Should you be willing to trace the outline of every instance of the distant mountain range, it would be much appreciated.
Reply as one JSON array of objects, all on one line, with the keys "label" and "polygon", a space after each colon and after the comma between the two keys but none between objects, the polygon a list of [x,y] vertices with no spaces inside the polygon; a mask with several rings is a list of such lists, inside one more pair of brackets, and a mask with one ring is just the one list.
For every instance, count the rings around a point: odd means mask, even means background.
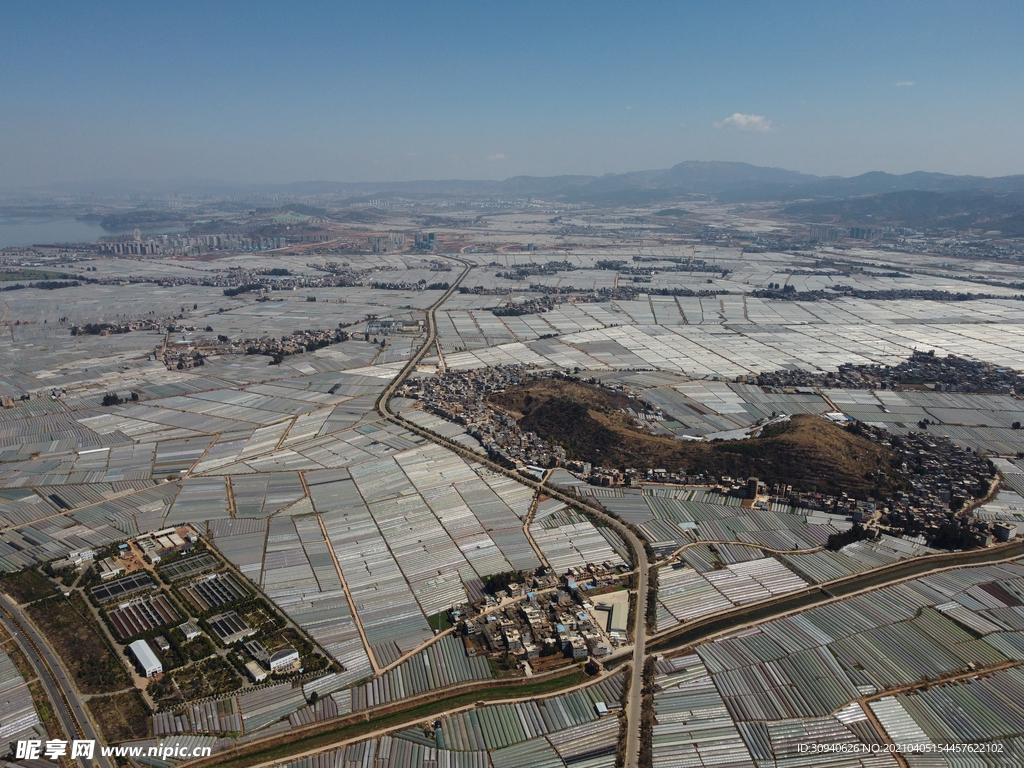
[{"label": "distant mountain range", "polygon": [[923,230],[935,228],[958,230],[998,231],[1002,236],[1017,237],[1024,235],[1024,192],[990,192],[977,189],[961,191],[945,191],[907,190],[864,196],[816,200],[804,200],[790,204],[782,209],[783,213],[806,222],[864,226],[895,226]]},{"label": "distant mountain range", "polygon": [[333,185],[319,182],[288,185],[290,194],[305,195],[328,192],[380,195],[453,195],[471,197],[530,197],[606,205],[658,203],[688,195],[704,195],[731,202],[780,201],[788,204],[783,211],[796,219],[843,224],[900,226],[918,229],[936,228],[997,230],[1008,236],[1024,236],[1024,175],[991,178],[922,172],[896,175],[876,171],[853,177],[817,177],[783,169],[757,166],[744,163],[686,161],[669,169],[594,176],[515,177],[500,181],[429,181],[382,184]]},{"label": "distant mountain range", "polygon": [[[226,196],[258,192],[302,196],[330,194],[353,198],[398,195],[414,197],[447,196],[479,198],[498,197],[535,197],[576,202],[615,204],[653,202],[693,194],[713,196],[726,201],[787,201],[837,199],[905,191],[958,192],[973,190],[993,193],[1024,192],[1024,175],[992,178],[921,172],[896,175],[876,171],[853,177],[820,177],[778,168],[762,167],[745,163],[713,161],[686,161],[667,169],[598,176],[572,175],[546,177],[518,176],[499,181],[453,180],[353,183],[316,181],[277,185],[254,185],[191,179],[149,183],[103,183],[66,185],[65,191],[122,194],[126,192],[157,195],[171,192]],[[43,190],[24,190],[27,196]]]},{"label": "distant mountain range", "polygon": [[642,192],[661,192],[666,196],[684,194],[706,194],[730,201],[745,201],[821,199],[846,198],[911,190],[945,192],[976,190],[990,192],[1024,191],[1024,175],[991,178],[922,172],[895,175],[882,172],[870,172],[854,177],[819,177],[776,168],[761,167],[743,163],[687,161],[667,170],[608,175],[563,190],[567,196],[591,199],[606,195]]},{"label": "distant mountain range", "polygon": [[973,190],[996,193],[1024,191],[1024,174],[1000,177],[958,176],[937,173],[919,172],[897,175],[875,171],[852,177],[828,177],[815,179],[808,182],[790,185],[772,185],[750,186],[746,190],[733,188],[727,191],[727,195],[733,199],[788,200],[855,197],[909,191],[948,192],[960,192]]}]

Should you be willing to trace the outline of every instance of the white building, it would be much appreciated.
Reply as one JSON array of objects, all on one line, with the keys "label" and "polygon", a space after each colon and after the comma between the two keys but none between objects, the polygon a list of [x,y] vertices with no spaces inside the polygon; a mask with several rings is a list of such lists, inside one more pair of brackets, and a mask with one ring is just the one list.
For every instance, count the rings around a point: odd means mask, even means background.
[{"label": "white building", "polygon": [[275,672],[281,670],[290,668],[298,664],[299,660],[299,655],[297,650],[293,649],[284,649],[278,651],[271,655],[269,663],[271,672]]},{"label": "white building", "polygon": [[145,676],[150,677],[159,674],[163,672],[162,664],[145,640],[141,639],[135,641],[128,646],[137,660]]},{"label": "white building", "polygon": [[254,682],[258,683],[263,681],[267,676],[267,672],[255,661],[250,661],[245,664],[246,670]]},{"label": "white building", "polygon": [[100,574],[101,580],[106,581],[117,577],[125,572],[124,566],[118,563],[111,558],[105,558],[99,562],[98,567]]},{"label": "white building", "polygon": [[78,567],[84,562],[92,562],[95,554],[91,549],[78,552],[72,552],[68,554],[66,558],[60,560],[54,561],[51,565],[54,570],[60,570],[71,567]]},{"label": "white building", "polygon": [[202,634],[200,629],[194,621],[187,621],[179,626],[180,631],[187,641],[191,641]]}]

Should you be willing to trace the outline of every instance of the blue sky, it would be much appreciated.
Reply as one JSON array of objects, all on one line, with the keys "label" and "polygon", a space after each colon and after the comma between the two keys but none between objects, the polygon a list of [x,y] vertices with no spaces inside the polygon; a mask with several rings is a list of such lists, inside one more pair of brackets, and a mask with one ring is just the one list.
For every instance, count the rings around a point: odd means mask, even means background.
[{"label": "blue sky", "polygon": [[521,174],[604,173],[667,167],[683,160],[736,160],[821,174],[925,170],[991,176],[1024,172],[1024,3],[870,2],[705,2],[327,2],[323,3],[185,2],[34,2],[4,2],[0,14],[0,187],[106,179],[155,180],[190,177],[252,182],[395,180],[429,178],[501,178]]}]

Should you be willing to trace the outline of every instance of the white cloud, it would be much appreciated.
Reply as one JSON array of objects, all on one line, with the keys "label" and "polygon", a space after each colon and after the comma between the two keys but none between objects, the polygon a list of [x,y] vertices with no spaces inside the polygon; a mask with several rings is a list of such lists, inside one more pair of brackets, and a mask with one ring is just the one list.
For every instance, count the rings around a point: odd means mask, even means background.
[{"label": "white cloud", "polygon": [[730,128],[742,131],[750,131],[767,132],[772,130],[772,122],[761,115],[751,115],[739,113],[735,113],[721,121],[714,123],[715,127],[721,129]]},{"label": "white cloud", "polygon": [[894,87],[910,87],[915,85],[914,81],[902,80],[894,83]]},{"label": "white cloud", "polygon": [[506,158],[505,154],[501,153],[497,153],[486,156],[486,160],[489,162],[496,162],[505,160]]}]

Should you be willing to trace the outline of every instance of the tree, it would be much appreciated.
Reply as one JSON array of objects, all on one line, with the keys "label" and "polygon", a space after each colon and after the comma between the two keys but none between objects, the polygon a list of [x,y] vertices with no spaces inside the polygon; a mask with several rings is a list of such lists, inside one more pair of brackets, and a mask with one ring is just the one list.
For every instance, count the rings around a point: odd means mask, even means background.
[{"label": "tree", "polygon": [[951,518],[943,522],[938,531],[927,544],[933,548],[950,550],[957,549],[964,550],[973,548],[976,544],[975,536],[966,521]]},{"label": "tree", "polygon": [[193,308],[193,310],[197,310],[198,306],[197,303],[194,303]]},{"label": "tree", "polygon": [[853,526],[846,531],[832,534],[828,537],[826,548],[833,551],[837,551],[848,544],[868,539],[875,539],[876,533],[863,527],[859,522],[855,522]]},{"label": "tree", "polygon": [[522,582],[524,578],[522,573],[518,571],[510,571],[508,572],[503,572],[484,577],[482,579],[484,591],[492,595],[507,588],[510,583],[517,582]]}]

